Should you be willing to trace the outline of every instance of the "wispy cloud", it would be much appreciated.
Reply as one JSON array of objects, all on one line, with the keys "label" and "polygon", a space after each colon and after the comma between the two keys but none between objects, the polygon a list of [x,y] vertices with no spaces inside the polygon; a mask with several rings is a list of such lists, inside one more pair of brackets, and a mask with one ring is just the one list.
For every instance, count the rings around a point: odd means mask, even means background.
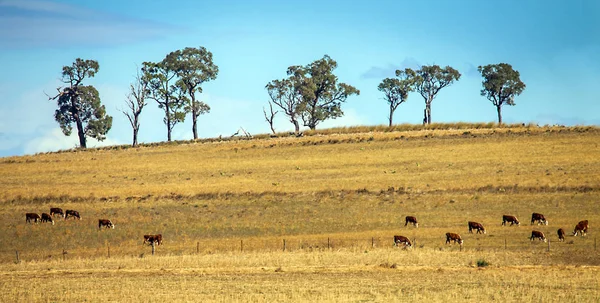
[{"label": "wispy cloud", "polygon": [[140,19],[117,14],[90,9],[80,6],[71,5],[49,1],[29,0],[0,0],[0,47],[17,49],[37,47],[57,47],[117,45],[149,39],[165,37],[169,33],[177,30],[175,26],[148,20]]},{"label": "wispy cloud", "polygon": [[361,75],[361,78],[366,79],[381,79],[395,76],[395,71],[399,69],[411,68],[412,69],[417,69],[421,67],[421,65],[416,59],[411,57],[406,57],[399,65],[389,64],[384,67],[376,66],[372,66],[371,68]]}]

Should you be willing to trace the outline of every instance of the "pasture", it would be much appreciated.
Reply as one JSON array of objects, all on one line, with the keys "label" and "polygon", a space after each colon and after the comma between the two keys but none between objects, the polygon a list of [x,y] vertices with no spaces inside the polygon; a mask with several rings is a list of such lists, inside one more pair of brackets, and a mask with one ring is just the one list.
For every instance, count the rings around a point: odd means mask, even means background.
[{"label": "pasture", "polygon": [[[181,301],[380,301],[416,299],[432,301],[553,300],[600,300],[599,259],[595,227],[600,221],[600,150],[598,144],[600,132],[594,127],[512,127],[496,128],[442,129],[314,134],[299,138],[285,137],[191,143],[53,153],[0,159],[1,210],[0,283],[5,291],[0,296],[0,301],[100,301],[104,300]],[[49,212],[50,207],[79,210],[83,220],[55,218],[55,224],[25,224],[26,212]],[[142,234],[162,233],[164,242],[152,256],[150,246],[142,244]],[[393,235],[405,235],[416,242],[413,249],[392,248]],[[591,222],[587,237],[571,237],[574,225],[585,218]],[[468,234],[467,221],[476,221],[484,225],[488,234]],[[544,213],[550,224],[529,226],[531,212]],[[445,244],[445,232],[460,233],[465,245]],[[521,226],[501,226],[504,213],[517,216]],[[532,229],[544,232],[551,244],[529,240]],[[116,228],[98,230],[98,219],[111,219]],[[404,226],[404,216],[415,215],[420,227]],[[567,231],[566,242],[557,242],[556,229]]]}]

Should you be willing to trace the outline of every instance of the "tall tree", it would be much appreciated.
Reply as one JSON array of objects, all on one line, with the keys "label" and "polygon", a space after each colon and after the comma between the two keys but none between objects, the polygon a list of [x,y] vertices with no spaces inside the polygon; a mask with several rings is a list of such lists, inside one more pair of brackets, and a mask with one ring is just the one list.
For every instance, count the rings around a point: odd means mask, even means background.
[{"label": "tall tree", "polygon": [[294,126],[296,134],[299,134],[300,126],[298,119],[299,115],[299,106],[302,101],[302,96],[294,84],[292,79],[283,79],[281,80],[274,80],[268,83],[265,88],[267,89],[271,101],[269,103],[271,107],[271,102],[283,110],[283,112]]},{"label": "tall tree", "polygon": [[105,106],[101,104],[99,94],[95,87],[88,85],[86,86],[82,84],[84,80],[95,76],[99,69],[99,65],[97,61],[93,60],[85,60],[77,58],[71,66],[63,66],[62,77],[61,81],[69,86],[57,88],[58,94],[48,99],[56,101],[58,108],[55,112],[55,119],[59,124],[64,135],[69,136],[72,131],[72,123],[76,125],[79,141],[79,145],[82,149],[87,147],[87,136],[102,142],[112,125],[112,117],[106,114]]},{"label": "tall tree", "polygon": [[216,79],[219,71],[218,66],[213,63],[212,53],[203,47],[195,48],[187,47],[187,48],[173,52],[175,59],[175,64],[176,72],[179,77],[178,85],[182,88],[188,98],[188,103],[185,110],[191,114],[192,118],[192,129],[194,139],[198,139],[197,124],[197,119],[199,115],[210,112],[210,107],[202,101],[196,100],[196,93],[202,93],[201,85],[208,81]]},{"label": "tall tree", "polygon": [[164,115],[163,121],[167,127],[167,141],[172,141],[172,130],[176,124],[185,120],[185,112],[184,107],[188,99],[183,92],[181,85],[177,85],[176,56],[174,53],[169,53],[162,61],[157,63],[149,62],[144,62],[142,68],[144,75],[149,81],[148,88],[148,98],[157,102],[159,108],[164,111]]},{"label": "tall tree", "polygon": [[384,98],[389,105],[389,127],[391,127],[393,123],[393,115],[398,106],[406,101],[408,97],[409,92],[413,91],[413,79],[409,77],[405,74],[401,75],[402,79],[388,78],[384,79],[378,86],[378,90],[384,93]]},{"label": "tall tree", "polygon": [[483,78],[481,95],[484,96],[496,106],[498,118],[498,123],[502,125],[502,116],[501,109],[504,104],[514,106],[514,97],[519,95],[522,93],[526,86],[520,79],[520,73],[512,68],[511,64],[503,63],[491,64],[483,66],[479,66],[478,70],[481,74]]},{"label": "tall tree", "polygon": [[148,88],[149,84],[148,79],[142,74],[138,71],[135,78],[134,82],[130,84],[130,89],[128,94],[127,94],[125,102],[129,110],[120,110],[128,119],[132,127],[133,131],[133,139],[132,146],[134,147],[138,145],[138,134],[140,127],[139,117],[143,109],[147,105],[146,101],[148,92]]},{"label": "tall tree", "polygon": [[305,66],[290,66],[287,72],[296,90],[302,97],[302,101],[298,107],[298,111],[305,125],[313,131],[319,123],[328,119],[333,119],[343,116],[343,112],[341,109],[341,103],[344,103],[349,96],[354,95],[359,95],[360,91],[354,87],[345,83],[338,83],[338,78],[333,73],[334,69],[337,68],[337,62],[326,55],[321,59],[317,60]]},{"label": "tall tree", "polygon": [[449,66],[442,68],[436,64],[431,66],[423,66],[419,69],[415,71],[409,68],[405,69],[404,71],[400,70],[396,70],[396,75],[400,77],[406,77],[414,79],[414,89],[421,94],[425,101],[426,106],[424,112],[423,124],[431,124],[431,104],[434,99],[441,89],[452,84],[455,81],[459,81],[461,74],[456,70]]}]

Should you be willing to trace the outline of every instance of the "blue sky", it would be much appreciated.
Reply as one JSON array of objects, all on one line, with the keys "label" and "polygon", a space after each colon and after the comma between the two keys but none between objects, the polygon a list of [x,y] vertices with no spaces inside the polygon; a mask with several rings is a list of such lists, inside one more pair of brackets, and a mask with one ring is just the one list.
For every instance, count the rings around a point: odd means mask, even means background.
[{"label": "blue sky", "polygon": [[[478,65],[506,62],[519,71],[528,88],[516,100],[516,106],[503,108],[504,122],[532,122],[541,124],[600,125],[600,105],[597,89],[600,85],[600,1],[481,1],[477,0],[371,1],[208,1],[108,0],[60,1],[0,0],[0,80],[0,157],[74,148],[78,142],[75,137],[65,137],[52,117],[56,106],[45,96],[56,92],[62,67],[70,64],[77,58],[98,60],[101,69],[88,83],[98,88],[103,103],[113,118],[113,126],[105,142],[88,145],[127,144],[131,142],[131,126],[121,112],[128,86],[143,61],[159,61],[169,52],[187,47],[203,46],[210,50],[220,71],[217,79],[204,85],[200,99],[211,105],[211,112],[200,117],[198,128],[201,137],[229,136],[242,127],[253,134],[270,132],[261,110],[269,100],[264,86],[271,80],[284,78],[287,66],[308,64],[327,54],[339,63],[336,73],[340,80],[360,89],[361,95],[350,97],[343,106],[344,117],[322,123],[319,127],[387,124],[388,107],[377,87],[383,78],[392,77],[397,68],[434,64],[454,67],[463,74],[459,81],[441,91],[432,104],[432,122],[492,122],[497,120],[494,106],[480,94],[481,78],[476,69]],[[141,117],[140,142],[166,141],[166,128],[156,104],[150,100]],[[418,93],[412,93],[407,102],[398,108],[394,117],[394,123],[421,123],[424,101]],[[191,120],[174,127],[173,139],[192,139]],[[292,130],[293,126],[279,113],[275,126],[278,131]]]}]

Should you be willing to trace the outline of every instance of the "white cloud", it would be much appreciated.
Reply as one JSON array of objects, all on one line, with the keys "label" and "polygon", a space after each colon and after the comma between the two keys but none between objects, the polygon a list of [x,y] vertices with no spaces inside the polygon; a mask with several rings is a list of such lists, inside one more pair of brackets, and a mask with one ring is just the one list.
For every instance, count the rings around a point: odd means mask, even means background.
[{"label": "white cloud", "polygon": [[[49,152],[77,148],[79,144],[79,141],[76,133],[68,137],[63,134],[59,127],[48,130],[39,136],[29,141],[25,144],[24,151],[25,154],[33,154],[43,152]],[[120,143],[107,137],[108,138],[101,142],[91,138],[87,138],[87,148],[104,146],[119,145]]]}]

